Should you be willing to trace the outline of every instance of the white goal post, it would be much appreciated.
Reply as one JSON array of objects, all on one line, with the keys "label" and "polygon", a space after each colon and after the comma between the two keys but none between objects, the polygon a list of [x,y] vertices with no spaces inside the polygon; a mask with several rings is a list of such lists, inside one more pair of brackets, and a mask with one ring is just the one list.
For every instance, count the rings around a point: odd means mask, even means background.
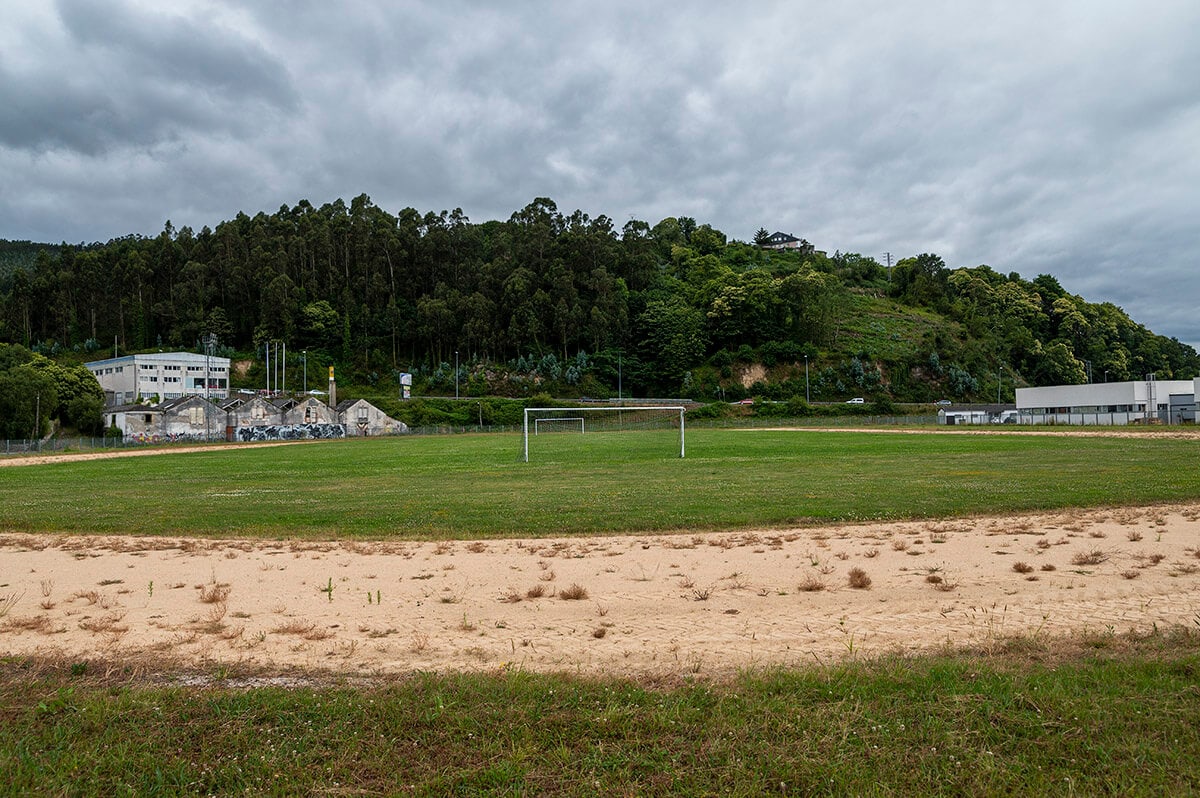
[{"label": "white goal post", "polygon": [[543,421],[572,421],[578,418],[580,425],[580,432],[584,431],[583,415],[568,418],[561,415],[565,412],[573,414],[600,413],[641,413],[651,411],[670,411],[678,413],[679,436],[679,458],[685,458],[685,413],[687,408],[683,406],[659,406],[635,406],[548,408],[525,408],[523,418],[523,462],[529,462],[530,415],[538,413],[558,413],[557,417],[534,418],[534,435],[537,435],[538,422]]}]

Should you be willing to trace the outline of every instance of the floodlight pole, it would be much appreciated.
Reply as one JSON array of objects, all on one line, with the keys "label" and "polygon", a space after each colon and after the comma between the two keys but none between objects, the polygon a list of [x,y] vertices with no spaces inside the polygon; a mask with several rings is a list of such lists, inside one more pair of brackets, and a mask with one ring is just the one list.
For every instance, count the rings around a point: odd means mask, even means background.
[{"label": "floodlight pole", "polygon": [[455,398],[459,399],[459,354],[458,350],[455,350]]},{"label": "floodlight pole", "polygon": [[303,390],[304,394],[307,394],[307,360],[306,356],[308,351],[306,350],[302,350],[303,372]]},{"label": "floodlight pole", "polygon": [[805,355],[805,365],[806,387],[806,404],[810,404],[809,379],[809,357],[807,353]]}]

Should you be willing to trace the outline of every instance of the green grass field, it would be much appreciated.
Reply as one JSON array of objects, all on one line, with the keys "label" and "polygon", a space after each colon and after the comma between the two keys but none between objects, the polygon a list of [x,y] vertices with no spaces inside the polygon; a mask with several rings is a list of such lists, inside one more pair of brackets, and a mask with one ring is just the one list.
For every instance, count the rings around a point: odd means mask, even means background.
[{"label": "green grass field", "polygon": [[678,459],[678,435],[672,432],[542,435],[532,441],[530,463],[520,462],[517,435],[465,435],[353,440],[267,448],[217,448],[207,451],[0,469],[0,501],[6,509],[2,528],[8,531],[222,536],[391,538],[540,536],[688,529],[728,529],[801,523],[955,516],[1045,509],[1180,501],[1200,497],[1200,469],[1194,468],[1196,441],[1158,437],[1063,437],[694,429],[687,435],[687,457]]},{"label": "green grass field", "polygon": [[1077,648],[1028,644],[989,658],[962,653],[916,659],[892,658],[796,671],[762,670],[726,683],[655,685],[532,674],[414,674],[411,678],[321,686],[240,688],[220,683],[204,688],[155,685],[92,674],[100,668],[32,671],[10,662],[0,676],[0,786],[2,795],[637,795],[664,796],[722,795],[1187,795],[1200,789],[1200,698],[1195,684],[1200,668],[1195,636],[1160,634],[1138,640],[1102,636],[1076,641]]},{"label": "green grass field", "polygon": [[[208,686],[188,688],[121,662],[54,661],[0,656],[0,795],[732,795],[1179,795],[1200,792],[1200,615],[1194,629],[1159,629],[1143,637],[1099,633],[1067,638],[1013,638],[990,649],[746,673],[726,681],[596,679],[514,672],[320,680],[292,687],[243,687],[233,683],[237,668],[198,665]],[[1054,508],[1195,500],[1200,494],[1194,441],[1157,437],[1049,437],[883,433],[692,430],[683,461],[673,433],[538,437],[529,464],[519,462],[516,436],[477,435],[361,440],[269,448],[216,448],[207,451],[0,469],[3,529],[36,532],[295,537],[488,537],[738,527],[883,518],[936,517]]]}]

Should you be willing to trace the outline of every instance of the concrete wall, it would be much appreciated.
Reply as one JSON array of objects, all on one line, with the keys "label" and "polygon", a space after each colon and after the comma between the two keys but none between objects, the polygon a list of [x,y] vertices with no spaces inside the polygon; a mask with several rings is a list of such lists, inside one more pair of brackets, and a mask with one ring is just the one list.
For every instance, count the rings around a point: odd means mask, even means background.
[{"label": "concrete wall", "polygon": [[283,414],[282,423],[287,424],[308,424],[317,423],[334,424],[341,423],[337,413],[322,401],[312,398],[307,398]]},{"label": "concrete wall", "polygon": [[374,406],[364,400],[360,400],[339,412],[339,420],[345,427],[348,435],[355,436],[372,436],[402,433],[407,431],[407,427],[404,423],[393,419]]},{"label": "concrete wall", "polygon": [[234,434],[234,440],[241,442],[280,440],[321,439],[346,438],[346,431],[342,424],[294,424],[292,425],[277,425],[237,428]]}]

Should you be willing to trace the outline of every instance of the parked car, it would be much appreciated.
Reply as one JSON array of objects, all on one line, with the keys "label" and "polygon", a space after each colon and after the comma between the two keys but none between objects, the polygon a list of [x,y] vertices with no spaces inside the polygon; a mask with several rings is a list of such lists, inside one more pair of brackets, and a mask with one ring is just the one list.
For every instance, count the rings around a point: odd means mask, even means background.
[{"label": "parked car", "polygon": [[746,398],[737,402],[737,404],[748,405],[754,404],[754,398]]},{"label": "parked car", "polygon": [[865,404],[865,399],[862,397],[856,397],[844,402],[847,404],[854,404],[858,405]]},{"label": "parked car", "polygon": [[941,399],[934,402],[938,406],[948,406],[952,405],[952,401],[947,399]]}]

